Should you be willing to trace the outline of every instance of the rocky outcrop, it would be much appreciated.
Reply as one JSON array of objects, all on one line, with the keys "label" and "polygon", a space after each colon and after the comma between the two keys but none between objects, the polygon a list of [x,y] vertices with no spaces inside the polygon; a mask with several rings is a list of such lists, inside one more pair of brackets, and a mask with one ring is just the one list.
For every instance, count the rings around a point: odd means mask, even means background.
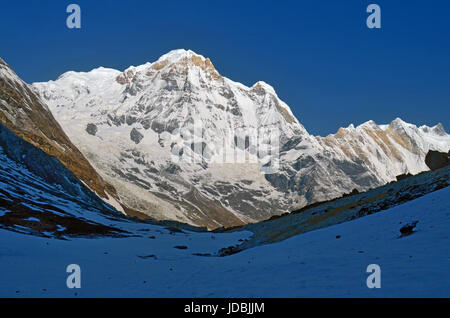
[{"label": "rocky outcrop", "polygon": [[448,153],[444,153],[436,151],[429,151],[426,156],[425,161],[430,170],[435,170],[440,169],[449,165],[450,165],[450,152]]},{"label": "rocky outcrop", "polygon": [[139,144],[144,137],[136,128],[133,128],[130,133],[130,138],[135,144]]},{"label": "rocky outcrop", "polygon": [[91,135],[94,136],[95,136],[98,130],[97,126],[94,124],[91,123],[87,124],[86,128],[86,132]]}]

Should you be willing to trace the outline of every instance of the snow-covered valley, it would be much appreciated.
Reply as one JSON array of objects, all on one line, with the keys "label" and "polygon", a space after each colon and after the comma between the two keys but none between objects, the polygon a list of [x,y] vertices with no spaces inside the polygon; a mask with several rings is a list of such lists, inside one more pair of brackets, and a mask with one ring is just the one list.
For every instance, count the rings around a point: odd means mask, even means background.
[{"label": "snow-covered valley", "polygon": [[[9,242],[0,246],[0,269],[1,281],[0,296],[5,297],[449,297],[450,275],[450,240],[448,231],[450,223],[450,188],[445,188],[421,198],[382,212],[352,221],[299,235],[278,243],[260,246],[226,257],[210,257],[193,255],[197,253],[214,253],[221,247],[231,245],[250,236],[247,231],[221,234],[184,232],[174,233],[157,226],[131,223],[121,224],[127,229],[139,233],[139,237],[56,240],[24,235],[0,229],[0,242]],[[66,267],[70,264],[78,264],[81,268],[81,289],[67,289],[66,284]],[[378,264],[381,268],[381,289],[369,289],[366,285],[367,274],[366,269],[369,264]],[[418,220],[416,232],[409,236],[400,237],[400,229],[404,224]],[[173,248],[180,245],[188,247],[184,249]]]}]

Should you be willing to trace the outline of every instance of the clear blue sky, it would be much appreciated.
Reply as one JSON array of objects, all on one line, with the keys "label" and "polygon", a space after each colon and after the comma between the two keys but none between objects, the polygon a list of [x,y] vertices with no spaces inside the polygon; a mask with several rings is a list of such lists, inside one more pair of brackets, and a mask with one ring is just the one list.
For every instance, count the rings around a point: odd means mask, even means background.
[{"label": "clear blue sky", "polygon": [[[59,0],[21,1],[2,1],[0,15],[0,56],[8,62],[26,82],[51,80],[68,70],[86,71],[99,66],[110,67],[122,70],[129,66],[155,60],[161,55],[175,48],[191,49],[211,59],[221,74],[249,86],[261,79],[274,86],[280,97],[288,103],[297,117],[311,133],[325,135],[351,123],[358,124],[373,118],[377,123],[386,123],[397,117],[416,124],[434,124],[441,122],[450,131],[450,0],[420,1],[416,0],[274,1],[212,1],[151,1]],[[70,30],[66,28],[66,6],[71,3],[80,4],[82,11],[82,30]],[[382,30],[371,30],[366,27],[366,6],[371,3],[379,4],[382,11]]]}]

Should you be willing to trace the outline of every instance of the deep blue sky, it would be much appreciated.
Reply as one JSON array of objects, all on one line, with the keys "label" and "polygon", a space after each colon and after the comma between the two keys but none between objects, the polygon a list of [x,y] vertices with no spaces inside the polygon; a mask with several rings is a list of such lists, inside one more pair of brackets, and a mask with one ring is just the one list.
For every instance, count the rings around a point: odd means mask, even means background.
[{"label": "deep blue sky", "polygon": [[[197,1],[139,1],[135,0],[119,1],[92,0],[88,1],[17,1],[2,1],[0,15],[0,57],[6,60],[26,82],[51,80],[68,70],[86,71],[99,66],[121,69],[155,60],[161,55],[175,48],[191,49],[211,59],[221,74],[247,85],[263,80],[273,85],[281,98],[288,103],[297,117],[311,133],[325,135],[351,123],[358,124],[373,118],[377,123],[386,123],[397,117],[416,124],[435,124],[440,121],[450,131],[450,0],[419,1],[415,0],[277,1]],[[82,10],[82,30],[70,30],[66,28],[66,6],[71,3],[78,3]],[[382,12],[382,30],[371,30],[366,27],[366,6],[371,3],[380,4]]]}]

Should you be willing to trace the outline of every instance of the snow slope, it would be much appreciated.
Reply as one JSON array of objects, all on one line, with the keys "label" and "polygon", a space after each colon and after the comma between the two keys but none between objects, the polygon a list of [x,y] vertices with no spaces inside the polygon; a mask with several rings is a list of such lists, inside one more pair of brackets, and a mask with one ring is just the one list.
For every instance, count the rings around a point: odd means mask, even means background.
[{"label": "snow slope", "polygon": [[[85,236],[105,235],[122,236],[125,232],[109,226],[110,221],[114,219],[124,221],[119,212],[110,205],[106,204],[69,170],[55,158],[49,155],[20,138],[0,124],[0,228],[27,234],[49,237],[62,237],[66,235]],[[10,244],[6,240],[1,244]]]},{"label": "snow slope", "polygon": [[107,184],[103,180],[93,168],[82,154],[74,145],[68,137],[55,119],[44,101],[38,97],[28,84],[22,81],[8,64],[0,58],[0,124],[27,142],[38,148],[48,155],[56,158],[101,198],[116,206],[118,210],[123,211],[120,205],[114,198],[116,192],[114,188]]},{"label": "snow slope", "polygon": [[[331,199],[356,189],[365,191],[394,180],[397,175],[429,170],[423,162],[429,149],[444,152],[450,151],[450,138],[441,125],[417,127],[397,119],[390,124],[379,126],[370,121],[357,127],[342,128],[334,135],[319,137],[311,136],[293,115],[289,107],[277,95],[273,87],[261,81],[249,87],[221,76],[209,59],[189,50],[174,50],[160,57],[157,61],[121,71],[101,67],[88,72],[67,72],[54,81],[33,84],[33,88],[48,104],[52,112],[71,139],[106,181],[114,185],[122,202],[130,208],[155,218],[173,220],[214,229],[222,226],[229,227],[263,220],[315,202]],[[263,148],[270,146],[274,152],[270,153]]]},{"label": "snow slope", "polygon": [[[299,235],[278,243],[256,247],[231,256],[223,257],[208,257],[192,255],[196,253],[213,253],[220,248],[249,237],[249,231],[219,234],[186,232],[174,233],[155,225],[132,223],[123,223],[121,227],[140,235],[138,237],[86,239],[80,238],[70,238],[64,241],[24,235],[0,229],[0,241],[9,243],[0,245],[0,297],[236,297],[449,297],[450,275],[450,241],[448,232],[450,221],[450,188],[445,188],[423,197],[388,210],[352,221]],[[71,290],[66,287],[66,266],[73,263],[81,265],[81,289]],[[381,268],[381,289],[367,289],[366,284],[366,269],[369,264],[379,264]],[[400,238],[400,229],[404,224],[418,220],[415,234]],[[176,245],[185,245],[188,249],[176,249]]]}]

